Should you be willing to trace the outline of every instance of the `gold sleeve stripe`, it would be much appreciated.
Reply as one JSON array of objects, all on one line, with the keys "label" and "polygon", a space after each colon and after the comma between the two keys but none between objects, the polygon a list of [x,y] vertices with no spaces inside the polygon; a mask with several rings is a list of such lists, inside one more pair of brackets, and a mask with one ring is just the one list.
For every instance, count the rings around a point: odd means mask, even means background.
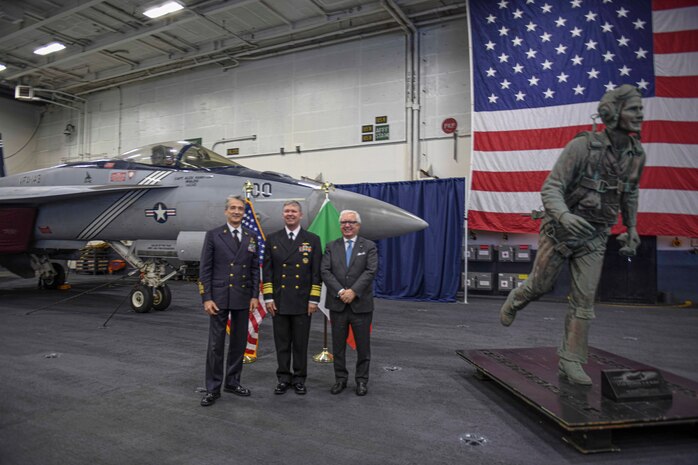
[{"label": "gold sleeve stripe", "polygon": [[312,296],[319,297],[321,294],[321,286],[317,285],[313,285],[311,288],[311,290],[310,295]]},{"label": "gold sleeve stripe", "polygon": [[263,293],[267,294],[268,293],[273,293],[273,284],[271,283],[264,283],[263,288]]},{"label": "gold sleeve stripe", "polygon": [[203,283],[199,282],[198,283],[198,287],[200,295],[203,295],[205,291]]}]

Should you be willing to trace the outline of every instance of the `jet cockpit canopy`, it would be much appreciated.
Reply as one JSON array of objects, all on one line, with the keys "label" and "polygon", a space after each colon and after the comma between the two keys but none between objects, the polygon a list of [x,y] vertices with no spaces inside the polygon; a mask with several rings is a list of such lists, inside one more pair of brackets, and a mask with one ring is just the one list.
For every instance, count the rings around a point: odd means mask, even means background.
[{"label": "jet cockpit canopy", "polygon": [[167,168],[194,169],[207,169],[240,166],[239,164],[202,146],[185,141],[174,141],[152,144],[136,148],[120,155],[115,159],[141,164]]}]

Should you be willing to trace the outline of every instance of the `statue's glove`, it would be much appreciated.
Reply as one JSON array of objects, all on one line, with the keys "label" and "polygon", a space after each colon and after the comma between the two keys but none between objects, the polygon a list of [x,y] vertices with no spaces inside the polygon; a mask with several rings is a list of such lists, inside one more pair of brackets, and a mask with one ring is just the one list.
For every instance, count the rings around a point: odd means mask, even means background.
[{"label": "statue's glove", "polygon": [[581,239],[591,237],[596,231],[594,227],[587,221],[581,217],[573,214],[569,212],[565,212],[560,216],[559,221],[564,228],[577,237]]},{"label": "statue's glove", "polygon": [[640,245],[641,241],[635,227],[629,227],[627,232],[621,234],[616,238],[622,245],[619,251],[619,254],[625,256],[635,256],[637,247]]}]

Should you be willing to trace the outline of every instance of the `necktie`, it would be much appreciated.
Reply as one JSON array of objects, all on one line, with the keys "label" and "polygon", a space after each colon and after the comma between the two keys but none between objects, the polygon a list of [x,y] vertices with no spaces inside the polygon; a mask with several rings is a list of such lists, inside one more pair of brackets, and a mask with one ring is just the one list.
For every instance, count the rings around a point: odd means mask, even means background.
[{"label": "necktie", "polygon": [[353,240],[349,240],[347,243],[346,254],[346,264],[348,268],[350,262],[352,253],[353,245]]},{"label": "necktie", "polygon": [[238,248],[240,245],[240,239],[238,236],[239,233],[237,229],[234,229],[233,232],[233,242],[236,248]]},{"label": "necktie", "polygon": [[293,232],[289,232],[288,239],[289,237],[289,242],[293,242],[294,238],[294,234]]}]

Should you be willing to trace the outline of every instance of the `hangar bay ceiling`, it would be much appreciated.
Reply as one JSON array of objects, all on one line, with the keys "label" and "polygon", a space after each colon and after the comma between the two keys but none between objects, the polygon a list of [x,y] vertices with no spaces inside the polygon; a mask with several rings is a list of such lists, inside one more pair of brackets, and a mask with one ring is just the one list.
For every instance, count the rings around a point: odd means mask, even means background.
[{"label": "hangar bay ceiling", "polygon": [[[14,96],[16,86],[50,90],[52,95],[84,96],[114,87],[200,67],[217,67],[223,70],[244,66],[244,62],[394,32],[414,34],[418,27],[464,17],[467,9],[464,1],[444,0],[177,0],[184,8],[177,12],[153,20],[143,14],[146,9],[166,1],[104,0],[24,0],[18,1],[0,1],[0,65],[6,66],[0,73],[0,88],[3,94]],[[66,49],[44,56],[34,54],[35,49],[53,42],[63,43]]]}]

